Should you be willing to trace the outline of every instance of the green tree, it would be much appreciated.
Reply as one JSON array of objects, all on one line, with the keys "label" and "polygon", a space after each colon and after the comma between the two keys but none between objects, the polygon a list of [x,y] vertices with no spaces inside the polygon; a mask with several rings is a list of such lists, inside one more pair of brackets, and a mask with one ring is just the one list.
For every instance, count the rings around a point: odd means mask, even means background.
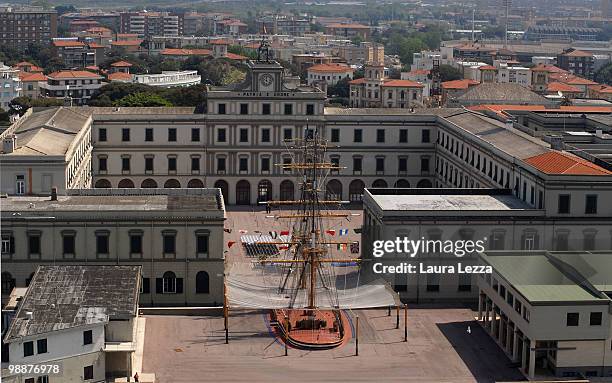
[{"label": "green tree", "polygon": [[328,86],[327,91],[328,97],[333,98],[350,98],[350,84],[349,86],[350,78],[344,78],[340,80],[335,84]]},{"label": "green tree", "polygon": [[460,71],[450,65],[444,64],[439,67],[441,81],[449,81],[462,79],[462,75]]},{"label": "green tree", "polygon": [[114,106],[133,107],[155,107],[164,106],[168,107],[173,106],[170,102],[159,95],[155,93],[140,92],[138,93],[130,94],[118,100],[113,103]]},{"label": "green tree", "polygon": [[73,5],[58,5],[54,7],[56,11],[58,16],[60,16],[67,13],[76,13],[77,11],[76,7]]},{"label": "green tree", "polygon": [[64,105],[64,101],[59,99],[51,98],[46,98],[32,99],[27,96],[20,96],[10,101],[9,106],[14,113],[18,113],[21,117],[30,107],[45,107],[60,106]]},{"label": "green tree", "polygon": [[1,108],[0,109],[0,124],[5,124],[10,122],[10,116],[8,112]]},{"label": "green tree", "polygon": [[595,73],[594,80],[602,84],[612,85],[612,63],[610,63],[602,67]]},{"label": "green tree", "polygon": [[105,85],[96,91],[92,96],[90,103],[91,105],[102,106],[110,106],[105,104],[110,101],[111,104],[132,94],[139,93],[154,93],[158,91],[158,89],[144,84],[120,83],[112,83]]}]

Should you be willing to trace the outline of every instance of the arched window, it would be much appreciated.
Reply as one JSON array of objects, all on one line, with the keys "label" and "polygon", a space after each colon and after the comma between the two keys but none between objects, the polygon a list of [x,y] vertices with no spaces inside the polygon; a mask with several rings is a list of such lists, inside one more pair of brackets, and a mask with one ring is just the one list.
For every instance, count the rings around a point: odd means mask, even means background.
[{"label": "arched window", "polygon": [[223,180],[217,180],[214,184],[214,188],[218,188],[221,189],[221,192],[223,196],[225,203],[227,204],[228,202],[229,186],[227,182]]},{"label": "arched window", "polygon": [[2,295],[6,295],[10,294],[12,290],[15,286],[15,280],[10,273],[6,272],[2,272],[0,277],[1,281],[1,293]]},{"label": "arched window", "polygon": [[119,182],[118,187],[119,188],[134,188],[134,184],[132,180],[128,179],[123,179]]},{"label": "arched window", "polygon": [[207,294],[210,292],[210,288],[209,283],[210,285],[209,274],[205,271],[199,271],[196,275],[196,293],[201,294]]},{"label": "arched window", "polygon": [[157,188],[157,184],[155,180],[149,178],[142,181],[141,186],[141,188]]},{"label": "arched window", "polygon": [[342,184],[339,180],[335,179],[334,179],[327,181],[326,190],[326,194],[325,198],[329,200],[341,200],[342,198]]},{"label": "arched window", "polygon": [[204,183],[199,179],[192,179],[188,182],[187,187],[188,188],[204,188]]},{"label": "arched window", "polygon": [[372,185],[373,188],[387,188],[388,186],[387,182],[381,179],[377,179],[379,180],[375,180]]},{"label": "arched window", "polygon": [[181,188],[180,182],[178,180],[174,179],[168,179],[164,184],[164,188]]},{"label": "arched window", "polygon": [[245,180],[240,180],[236,185],[236,204],[239,205],[249,205],[250,203],[250,184],[249,182]]},{"label": "arched window", "polygon": [[95,188],[111,188],[111,182],[105,179],[99,179],[101,180],[97,180],[95,184]]},{"label": "arched window", "polygon": [[286,180],[280,183],[280,199],[284,201],[294,200],[294,185],[292,181]]},{"label": "arched window", "polygon": [[394,185],[395,188],[410,188],[410,184],[407,180],[403,179],[400,179],[396,181]]},{"label": "arched window", "polygon": [[432,184],[430,180],[426,179],[421,179],[417,184],[417,188],[432,188]]},{"label": "arched window", "polygon": [[272,183],[268,180],[263,180],[259,182],[258,187],[258,193],[257,197],[259,203],[260,202],[272,200]]},{"label": "arched window", "polygon": [[352,202],[361,202],[364,191],[365,185],[363,181],[361,180],[353,180],[349,185],[349,200]]},{"label": "arched window", "polygon": [[171,293],[177,293],[176,282],[177,281],[176,276],[173,272],[169,271],[168,271],[163,274],[162,283],[163,281],[162,288],[162,293],[166,294]]}]

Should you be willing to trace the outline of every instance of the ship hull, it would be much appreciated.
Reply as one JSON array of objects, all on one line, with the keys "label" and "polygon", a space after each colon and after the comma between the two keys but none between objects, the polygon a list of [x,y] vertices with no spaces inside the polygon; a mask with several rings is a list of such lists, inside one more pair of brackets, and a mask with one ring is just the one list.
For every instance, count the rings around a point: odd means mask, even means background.
[{"label": "ship hull", "polygon": [[278,336],[289,345],[295,348],[311,350],[315,350],[330,349],[342,346],[351,338],[351,327],[348,317],[344,311],[338,310],[314,310],[292,309],[277,309],[271,311],[271,321],[275,323]]}]

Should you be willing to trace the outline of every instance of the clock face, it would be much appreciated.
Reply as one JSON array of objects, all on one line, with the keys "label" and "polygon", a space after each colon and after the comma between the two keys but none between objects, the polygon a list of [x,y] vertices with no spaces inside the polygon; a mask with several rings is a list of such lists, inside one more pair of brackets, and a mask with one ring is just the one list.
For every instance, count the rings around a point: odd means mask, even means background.
[{"label": "clock face", "polygon": [[273,82],[273,78],[272,75],[268,74],[264,74],[260,76],[260,84],[266,87],[270,86]]}]

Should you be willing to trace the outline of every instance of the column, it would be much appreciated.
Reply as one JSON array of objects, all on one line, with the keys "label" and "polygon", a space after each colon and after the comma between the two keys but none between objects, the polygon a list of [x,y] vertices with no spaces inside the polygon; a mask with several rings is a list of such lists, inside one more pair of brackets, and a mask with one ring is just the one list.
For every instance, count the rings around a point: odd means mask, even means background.
[{"label": "column", "polygon": [[489,303],[489,299],[487,298],[485,298],[485,308],[486,312],[485,319],[485,326],[488,330],[489,329],[490,323],[490,316]]},{"label": "column", "polygon": [[531,380],[534,377],[535,373],[535,361],[536,351],[534,350],[536,346],[536,341],[531,339],[530,344],[530,350],[529,369],[528,376]]},{"label": "column", "polygon": [[513,347],[512,360],[513,362],[517,362],[518,356],[519,338],[518,335],[518,331],[515,326],[514,332]]},{"label": "column", "polygon": [[496,316],[495,305],[492,301],[491,306],[491,315],[492,313],[491,322],[491,334],[495,340],[497,338],[496,335],[496,331],[497,323]]},{"label": "column", "polygon": [[482,311],[483,298],[483,294],[480,290],[479,292],[479,296],[478,309],[478,314],[477,318],[478,320],[482,320],[483,319],[482,315],[483,309]]},{"label": "column", "polygon": [[511,340],[512,329],[511,326],[511,322],[508,318],[506,326],[506,349],[509,355],[512,353]]},{"label": "column", "polygon": [[523,372],[527,373],[526,369],[527,365],[527,355],[529,352],[528,348],[529,344],[528,339],[524,338],[523,339],[522,343],[521,341],[522,347],[522,353],[521,368]]}]

